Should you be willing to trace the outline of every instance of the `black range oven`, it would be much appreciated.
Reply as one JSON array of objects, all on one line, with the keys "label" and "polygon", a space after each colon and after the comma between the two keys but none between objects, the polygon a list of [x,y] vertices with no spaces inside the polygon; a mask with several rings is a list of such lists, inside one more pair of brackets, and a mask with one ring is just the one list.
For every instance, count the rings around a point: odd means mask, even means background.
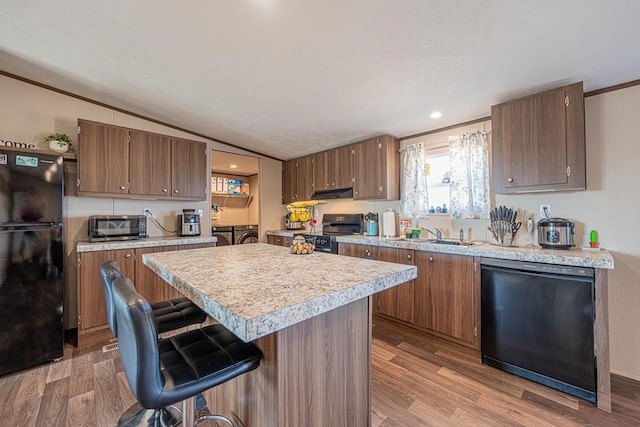
[{"label": "black range oven", "polygon": [[315,235],[315,250],[321,252],[338,254],[338,249],[336,239],[337,236],[351,235],[358,234],[362,234],[364,229],[364,214],[324,214],[322,221],[322,233]]}]

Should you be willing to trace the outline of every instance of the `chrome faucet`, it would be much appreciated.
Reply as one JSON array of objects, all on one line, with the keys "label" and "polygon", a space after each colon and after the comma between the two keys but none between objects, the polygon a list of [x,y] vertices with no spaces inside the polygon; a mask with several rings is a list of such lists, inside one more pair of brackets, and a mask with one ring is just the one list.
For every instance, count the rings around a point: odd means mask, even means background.
[{"label": "chrome faucet", "polygon": [[436,240],[442,240],[442,233],[440,229],[436,228],[436,232],[434,232],[431,230],[427,228],[422,227],[422,229],[435,236],[436,236]]}]

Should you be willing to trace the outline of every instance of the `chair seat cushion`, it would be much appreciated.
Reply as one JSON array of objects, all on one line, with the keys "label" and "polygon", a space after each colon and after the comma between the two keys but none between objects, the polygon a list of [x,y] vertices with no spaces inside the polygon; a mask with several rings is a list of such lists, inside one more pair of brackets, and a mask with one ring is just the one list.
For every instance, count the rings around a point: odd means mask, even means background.
[{"label": "chair seat cushion", "polygon": [[158,333],[170,331],[190,325],[204,322],[207,318],[207,314],[186,297],[177,298],[151,304],[151,306],[156,323]]},{"label": "chair seat cushion", "polygon": [[160,367],[164,382],[163,390],[155,405],[163,406],[172,404],[208,389],[258,367],[262,354],[256,346],[242,341],[221,325],[213,325],[184,333],[168,338],[159,340],[160,362]]}]

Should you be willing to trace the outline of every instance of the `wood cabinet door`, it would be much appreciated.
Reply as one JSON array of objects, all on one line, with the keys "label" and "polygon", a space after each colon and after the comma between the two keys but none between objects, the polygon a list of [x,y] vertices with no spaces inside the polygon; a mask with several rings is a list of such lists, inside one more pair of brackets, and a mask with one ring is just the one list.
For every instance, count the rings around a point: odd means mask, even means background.
[{"label": "wood cabinet door", "polygon": [[313,185],[315,190],[318,191],[328,190],[332,188],[331,185],[332,178],[331,173],[332,158],[331,151],[325,151],[313,155]]},{"label": "wood cabinet door", "polygon": [[79,254],[80,264],[78,270],[78,313],[79,317],[78,326],[81,330],[107,325],[108,323],[104,290],[100,270],[101,265],[106,261],[113,260],[118,263],[124,276],[134,280],[135,268],[135,255],[134,250],[114,250],[112,251],[106,251],[88,252]]},{"label": "wood cabinet door", "polygon": [[138,293],[150,303],[164,301],[179,296],[179,293],[162,279],[162,278],[143,263],[142,256],[149,253],[165,252],[179,250],[179,246],[169,246],[142,248],[135,249],[136,259],[136,271],[134,284]]},{"label": "wood cabinet door", "polygon": [[476,325],[477,301],[474,286],[473,257],[441,253],[423,252],[415,252],[415,259],[418,270],[418,276],[415,287],[415,323],[442,334],[470,344],[476,344]]},{"label": "wood cabinet door", "polygon": [[[378,293],[374,295],[374,307],[377,312],[410,323],[414,323],[414,282],[413,280]],[[414,250],[380,247],[376,247],[376,260],[402,264],[414,265]]]},{"label": "wood cabinet door", "polygon": [[78,166],[79,192],[128,194],[129,190],[129,152],[128,129],[84,120],[78,120],[79,133],[78,138]]},{"label": "wood cabinet door", "polygon": [[354,199],[369,199],[380,198],[382,194],[381,173],[381,143],[378,137],[373,139],[361,142],[354,145]]},{"label": "wood cabinet door", "polygon": [[313,180],[313,156],[312,155],[297,159],[297,200],[310,200],[314,191]]},{"label": "wood cabinet door", "polygon": [[207,163],[207,143],[176,138],[172,138],[171,174],[172,178],[172,191],[171,195],[178,198],[190,198],[203,200],[206,199],[207,180],[210,175]]},{"label": "wood cabinet door", "polygon": [[297,159],[291,159],[293,160],[284,161],[282,165],[282,204],[288,204],[297,200]]},{"label": "wood cabinet door", "polygon": [[130,162],[129,167],[130,187],[129,194],[166,196],[170,196],[171,186],[171,138],[167,136],[139,131],[131,130],[129,131],[130,143],[129,141]]},{"label": "wood cabinet door", "polygon": [[511,102],[502,106],[502,121],[501,126],[502,134],[503,166],[505,177],[504,187],[522,187],[540,185],[565,184],[567,179],[566,169],[567,159],[564,89],[560,88],[524,100]]},{"label": "wood cabinet door", "polygon": [[350,145],[339,147],[331,151],[331,178],[332,186],[339,189],[344,188],[351,188],[354,184],[354,158],[353,147]]}]

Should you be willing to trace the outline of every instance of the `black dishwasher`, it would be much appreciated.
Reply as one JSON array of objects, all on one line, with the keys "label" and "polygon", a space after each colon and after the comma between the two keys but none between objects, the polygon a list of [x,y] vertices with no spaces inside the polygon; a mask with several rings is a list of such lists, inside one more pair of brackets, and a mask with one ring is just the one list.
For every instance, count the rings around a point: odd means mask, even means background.
[{"label": "black dishwasher", "polygon": [[596,402],[596,365],[594,343],[594,269],[588,268],[482,258],[481,263],[481,346],[483,363],[559,390],[594,403]]}]

